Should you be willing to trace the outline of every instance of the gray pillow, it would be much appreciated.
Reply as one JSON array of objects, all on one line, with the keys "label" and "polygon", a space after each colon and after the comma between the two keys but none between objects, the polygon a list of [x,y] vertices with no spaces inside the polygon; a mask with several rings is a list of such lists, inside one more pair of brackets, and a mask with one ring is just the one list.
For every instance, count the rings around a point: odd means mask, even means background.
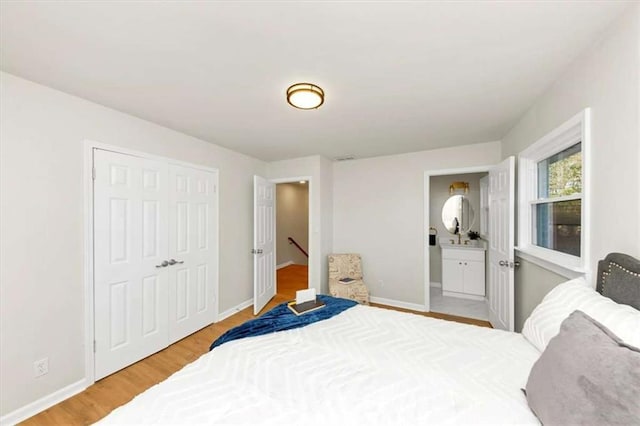
[{"label": "gray pillow", "polygon": [[640,349],[625,344],[605,327],[581,311],[574,311],[562,324],[558,335],[551,339],[547,347],[532,368],[526,387],[526,395],[529,406],[544,425],[640,425]]}]

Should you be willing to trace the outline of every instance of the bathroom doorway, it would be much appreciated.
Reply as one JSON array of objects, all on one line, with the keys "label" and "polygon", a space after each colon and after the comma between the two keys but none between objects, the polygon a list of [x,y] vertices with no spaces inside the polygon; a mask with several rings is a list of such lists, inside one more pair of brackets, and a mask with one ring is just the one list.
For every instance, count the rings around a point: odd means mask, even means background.
[{"label": "bathroom doorway", "polygon": [[453,171],[427,176],[428,180],[428,220],[429,237],[427,242],[428,258],[428,285],[430,311],[452,315],[483,320],[488,320],[489,316],[487,300],[488,276],[487,260],[489,211],[488,204],[488,167],[484,170],[461,171]]}]

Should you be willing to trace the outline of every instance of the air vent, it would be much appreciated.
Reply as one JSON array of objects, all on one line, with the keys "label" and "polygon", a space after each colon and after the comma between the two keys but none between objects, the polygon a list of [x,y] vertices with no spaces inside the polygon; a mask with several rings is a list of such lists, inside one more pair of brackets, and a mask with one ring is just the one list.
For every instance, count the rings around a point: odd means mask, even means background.
[{"label": "air vent", "polygon": [[336,157],[332,160],[337,161],[348,161],[356,159],[354,158],[356,157],[352,155],[348,155],[346,156]]}]

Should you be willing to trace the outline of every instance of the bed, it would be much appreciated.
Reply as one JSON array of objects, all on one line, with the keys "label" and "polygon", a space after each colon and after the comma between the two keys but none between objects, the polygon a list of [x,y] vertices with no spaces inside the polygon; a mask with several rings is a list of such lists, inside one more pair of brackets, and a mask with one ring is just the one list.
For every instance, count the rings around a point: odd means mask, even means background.
[{"label": "bed", "polygon": [[[506,424],[539,425],[540,421],[530,408],[524,392],[532,369],[569,314],[577,308],[596,318],[631,345],[640,346],[640,311],[633,307],[635,290],[640,289],[640,262],[623,254],[606,257],[599,273],[598,291],[602,292],[602,281],[616,297],[623,297],[615,302],[597,293],[583,281],[573,280],[553,290],[528,319],[522,334],[473,326],[367,306],[357,305],[330,318],[298,328],[226,342],[113,412],[99,423],[106,424],[249,424],[279,425],[293,423],[312,424]],[[612,276],[619,273],[620,263],[624,265],[621,277]]]}]

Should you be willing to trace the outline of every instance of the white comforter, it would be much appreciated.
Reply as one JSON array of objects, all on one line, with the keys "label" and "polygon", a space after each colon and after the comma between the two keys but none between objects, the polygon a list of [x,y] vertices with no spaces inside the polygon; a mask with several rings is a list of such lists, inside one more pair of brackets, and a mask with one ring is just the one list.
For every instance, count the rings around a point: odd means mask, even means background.
[{"label": "white comforter", "polygon": [[100,422],[106,424],[249,424],[253,425],[320,424],[334,425],[501,424],[540,424],[529,409],[522,391],[532,365],[540,353],[519,334],[471,326],[366,306],[356,306],[332,318],[302,328],[229,342],[217,348],[114,411]]}]

